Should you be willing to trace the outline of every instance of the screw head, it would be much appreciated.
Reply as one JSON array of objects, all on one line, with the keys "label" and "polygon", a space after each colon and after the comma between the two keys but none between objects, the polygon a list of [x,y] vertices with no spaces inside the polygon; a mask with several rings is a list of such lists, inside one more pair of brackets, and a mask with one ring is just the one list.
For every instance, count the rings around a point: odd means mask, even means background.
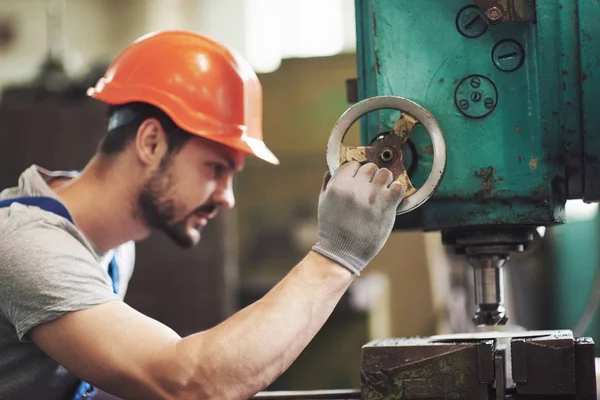
[{"label": "screw head", "polygon": [[467,110],[470,106],[469,101],[466,99],[460,99],[458,103],[459,108],[463,110]]},{"label": "screw head", "polygon": [[494,99],[487,97],[484,101],[484,107],[488,109],[492,109],[494,107],[495,103]]},{"label": "screw head", "polygon": [[486,12],[486,17],[492,22],[497,22],[501,20],[503,15],[502,16],[502,11],[497,7],[490,7]]}]

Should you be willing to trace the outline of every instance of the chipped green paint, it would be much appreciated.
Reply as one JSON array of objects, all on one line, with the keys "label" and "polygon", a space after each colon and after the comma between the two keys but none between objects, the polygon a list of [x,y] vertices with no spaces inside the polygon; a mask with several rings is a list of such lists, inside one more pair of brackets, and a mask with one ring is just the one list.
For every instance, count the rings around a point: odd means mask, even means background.
[{"label": "chipped green paint", "polygon": [[482,180],[482,187],[477,193],[477,195],[488,195],[492,193],[495,189],[495,180],[494,176],[496,171],[491,165],[486,168],[482,168],[474,173],[474,175]]},{"label": "chipped green paint", "polygon": [[529,162],[529,166],[531,170],[531,171],[535,171],[537,168],[538,162],[537,158],[533,157],[532,157]]}]

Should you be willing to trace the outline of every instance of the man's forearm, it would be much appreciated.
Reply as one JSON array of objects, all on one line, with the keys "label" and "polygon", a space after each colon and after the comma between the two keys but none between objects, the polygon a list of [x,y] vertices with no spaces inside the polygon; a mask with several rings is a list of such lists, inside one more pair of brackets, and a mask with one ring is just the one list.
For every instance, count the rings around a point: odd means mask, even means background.
[{"label": "man's forearm", "polygon": [[322,326],[353,280],[354,275],[349,271],[317,253],[311,252],[291,272],[260,300],[240,311],[213,329],[183,338],[178,344],[177,353],[194,373],[187,390],[201,390],[208,398],[223,399],[246,399],[267,386],[289,367]]}]

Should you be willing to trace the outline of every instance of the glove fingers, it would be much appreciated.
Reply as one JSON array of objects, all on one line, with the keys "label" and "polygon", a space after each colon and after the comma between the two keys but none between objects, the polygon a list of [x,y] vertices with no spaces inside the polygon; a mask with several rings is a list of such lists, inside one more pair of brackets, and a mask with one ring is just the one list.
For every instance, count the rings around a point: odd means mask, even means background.
[{"label": "glove fingers", "polygon": [[380,168],[382,169],[377,170],[373,177],[372,183],[377,184],[375,185],[380,185],[387,188],[392,182],[393,180],[393,174],[389,170],[385,168]]},{"label": "glove fingers", "polygon": [[375,163],[370,162],[361,166],[356,175],[364,179],[368,182],[372,182],[375,175],[378,172],[379,168]]},{"label": "glove fingers", "polygon": [[394,181],[389,185],[389,189],[388,192],[390,196],[391,201],[396,205],[396,207],[399,205],[404,198],[405,194],[405,189],[403,185],[399,182],[398,181]]},{"label": "glove fingers", "polygon": [[343,179],[352,178],[357,175],[357,173],[361,167],[360,163],[355,161],[351,161],[343,164],[335,171],[332,178],[337,179]]}]

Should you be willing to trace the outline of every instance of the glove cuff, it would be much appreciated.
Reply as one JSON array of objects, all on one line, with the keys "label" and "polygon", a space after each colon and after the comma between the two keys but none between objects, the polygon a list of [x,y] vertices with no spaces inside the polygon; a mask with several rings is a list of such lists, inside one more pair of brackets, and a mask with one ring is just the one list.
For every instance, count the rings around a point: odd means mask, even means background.
[{"label": "glove cuff", "polygon": [[364,265],[349,254],[344,254],[344,257],[340,257],[337,255],[341,251],[331,251],[328,246],[319,241],[319,242],[312,247],[312,250],[329,259],[346,268],[358,277],[360,274],[365,265]]}]

